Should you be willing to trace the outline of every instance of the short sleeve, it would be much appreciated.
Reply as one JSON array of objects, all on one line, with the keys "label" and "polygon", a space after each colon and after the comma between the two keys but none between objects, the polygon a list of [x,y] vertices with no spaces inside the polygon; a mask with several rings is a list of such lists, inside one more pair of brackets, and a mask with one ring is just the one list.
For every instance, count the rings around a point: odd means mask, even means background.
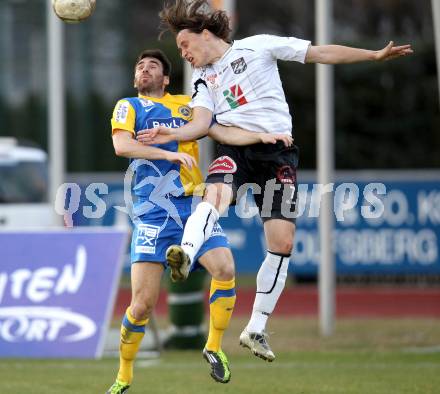
[{"label": "short sleeve", "polygon": [[135,131],[135,121],[136,117],[134,109],[128,100],[123,99],[119,100],[114,109],[113,114],[111,121],[112,129],[112,134],[116,129],[120,129],[132,132],[133,134]]},{"label": "short sleeve", "polygon": [[266,50],[270,52],[273,58],[281,60],[290,61],[296,61],[301,63],[305,63],[305,59],[308,49],[311,44],[310,41],[297,38],[293,37],[281,37],[270,35],[262,35],[262,45]]},{"label": "short sleeve", "polygon": [[192,84],[192,99],[189,105],[192,108],[198,107],[202,107],[206,108],[212,112],[214,112],[215,105],[208,88],[206,81],[202,77],[202,73],[198,70],[193,71]]}]

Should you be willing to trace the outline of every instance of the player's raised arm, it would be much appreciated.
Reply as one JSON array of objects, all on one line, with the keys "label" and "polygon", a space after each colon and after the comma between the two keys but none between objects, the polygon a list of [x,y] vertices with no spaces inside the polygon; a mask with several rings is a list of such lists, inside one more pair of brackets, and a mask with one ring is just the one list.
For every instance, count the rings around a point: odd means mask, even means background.
[{"label": "player's raised arm", "polygon": [[217,124],[219,123],[214,123],[210,128],[207,135],[209,136],[221,144],[241,146],[247,145],[251,145],[259,143],[268,144],[274,144],[278,141],[282,141],[287,148],[292,145],[293,141],[292,136],[285,134],[272,134],[261,132],[252,132],[236,127],[228,127]]},{"label": "player's raised arm", "polygon": [[128,158],[155,160],[165,160],[184,165],[189,168],[191,168],[196,165],[196,163],[193,157],[185,153],[173,152],[150,146],[146,146],[134,139],[132,133],[126,130],[114,130],[112,135],[114,149],[117,156],[120,156]]},{"label": "player's raised arm", "polygon": [[368,61],[381,61],[390,60],[395,58],[412,54],[413,52],[410,44],[399,46],[395,46],[391,40],[387,46],[380,50],[369,50],[339,45],[327,45],[309,46],[306,54],[305,61],[307,63],[336,64],[344,64]]}]

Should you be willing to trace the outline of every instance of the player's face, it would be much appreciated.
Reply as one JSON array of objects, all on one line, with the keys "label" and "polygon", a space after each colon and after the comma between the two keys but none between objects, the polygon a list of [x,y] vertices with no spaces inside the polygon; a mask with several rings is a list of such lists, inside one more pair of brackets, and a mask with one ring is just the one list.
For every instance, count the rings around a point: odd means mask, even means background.
[{"label": "player's face", "polygon": [[135,86],[139,92],[147,95],[153,93],[157,93],[163,91],[169,82],[169,78],[163,75],[163,68],[162,63],[158,60],[154,58],[146,57],[138,62],[135,68]]},{"label": "player's face", "polygon": [[201,67],[205,65],[210,63],[209,52],[210,54],[210,49],[209,42],[204,32],[200,33],[194,33],[188,30],[189,29],[184,29],[177,34],[176,39],[176,43],[182,57],[190,63],[194,67]]}]

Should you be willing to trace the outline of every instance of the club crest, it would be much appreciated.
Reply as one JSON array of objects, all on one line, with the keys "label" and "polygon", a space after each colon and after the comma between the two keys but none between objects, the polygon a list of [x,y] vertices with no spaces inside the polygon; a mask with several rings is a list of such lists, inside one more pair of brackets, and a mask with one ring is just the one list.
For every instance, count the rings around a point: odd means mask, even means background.
[{"label": "club crest", "polygon": [[190,117],[191,115],[191,108],[187,106],[180,106],[178,109],[178,111],[182,116],[186,117]]},{"label": "club crest", "polygon": [[231,65],[232,68],[234,73],[236,74],[240,74],[246,70],[247,69],[247,65],[243,57],[240,58],[232,62]]},{"label": "club crest", "polygon": [[207,82],[213,85],[216,83],[217,74],[211,74],[206,76],[206,80],[209,81]]}]

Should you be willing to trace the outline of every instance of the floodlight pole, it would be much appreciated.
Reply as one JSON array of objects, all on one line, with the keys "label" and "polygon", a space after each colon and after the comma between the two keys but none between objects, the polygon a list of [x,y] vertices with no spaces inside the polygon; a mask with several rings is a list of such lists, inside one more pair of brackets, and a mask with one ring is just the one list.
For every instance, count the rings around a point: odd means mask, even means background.
[{"label": "floodlight pole", "polygon": [[[440,96],[440,1],[438,0],[431,0],[432,2],[433,23],[434,25],[434,36],[436,49],[437,69],[437,78],[439,90],[439,98]],[[440,102],[440,97],[439,99],[439,104]]]},{"label": "floodlight pole", "polygon": [[[64,141],[65,131],[65,97],[63,53],[64,44],[63,41],[63,24],[54,14],[51,0],[46,0],[47,43],[48,51],[48,67],[47,71],[48,89],[48,142],[49,164],[49,202],[55,206],[55,199],[58,187],[64,182],[65,166],[65,145]],[[58,225],[62,225],[62,218],[53,211],[54,218],[53,223]]]},{"label": "floodlight pole", "polygon": [[[332,242],[334,222],[332,193],[327,193],[322,196],[319,219],[320,259],[318,278],[319,286],[319,307],[320,331],[323,336],[330,336],[334,331],[335,308],[335,261]],[[317,125],[318,129],[317,150],[318,184],[325,185],[333,182],[334,174],[334,111],[333,82],[333,66],[317,64]],[[315,7],[316,40],[318,45],[330,44],[332,40],[332,0],[316,0]]]}]

